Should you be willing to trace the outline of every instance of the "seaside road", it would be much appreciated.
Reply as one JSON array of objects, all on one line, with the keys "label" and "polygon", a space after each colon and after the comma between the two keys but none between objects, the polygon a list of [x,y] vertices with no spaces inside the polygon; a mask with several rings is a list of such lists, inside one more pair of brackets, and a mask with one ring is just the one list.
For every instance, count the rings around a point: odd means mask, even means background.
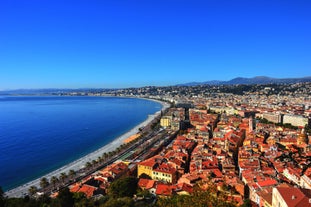
[{"label": "seaside road", "polygon": [[[70,169],[78,172],[84,167],[87,162],[92,162],[90,161],[95,160],[102,155],[103,153],[113,151],[122,144],[124,140],[133,135],[139,132],[139,128],[144,128],[143,131],[147,132],[150,136],[152,132],[153,134],[153,130],[151,130],[151,123],[161,116],[160,111],[159,111],[152,115],[149,115],[147,119],[143,122],[128,132],[99,149],[67,165],[48,174],[43,176],[49,180],[53,176],[59,177],[61,173],[68,173]],[[28,194],[28,190],[31,186],[35,186],[40,188],[40,183],[41,177],[11,190],[5,192],[5,196],[12,197],[23,197]],[[162,110],[169,109],[170,105],[164,102],[158,101],[161,102],[163,107]]]},{"label": "seaside road", "polygon": [[[149,123],[156,117],[157,117],[158,113],[157,113],[153,115],[150,115],[146,121],[140,124],[133,129],[128,132],[120,137],[114,140],[110,143],[99,149],[73,162],[66,165],[61,168],[54,171],[44,176],[46,178],[47,178],[49,181],[52,176],[60,177],[58,176],[62,173],[68,173],[70,169],[71,170],[77,171],[83,168],[87,162],[91,162],[92,160],[96,159],[101,156],[104,152],[109,153],[107,152],[113,151],[122,144],[123,144],[123,141],[132,135],[138,133],[140,128],[147,125]],[[35,186],[39,188],[40,188],[40,182],[41,178],[39,178],[6,192],[5,191],[5,196],[12,197],[23,197],[28,194],[28,190],[31,186]]]}]

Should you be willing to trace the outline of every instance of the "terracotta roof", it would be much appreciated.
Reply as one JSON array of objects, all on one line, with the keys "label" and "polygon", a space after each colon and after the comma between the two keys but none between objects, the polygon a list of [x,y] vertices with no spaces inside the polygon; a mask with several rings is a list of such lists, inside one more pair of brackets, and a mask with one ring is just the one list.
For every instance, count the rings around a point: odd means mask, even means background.
[{"label": "terracotta roof", "polygon": [[162,159],[163,157],[159,155],[157,155],[155,156],[150,158],[139,163],[137,164],[140,165],[145,166],[152,167],[156,164],[156,160],[158,159]]},{"label": "terracotta roof", "polygon": [[218,169],[213,169],[213,172],[217,178],[221,178],[222,176],[222,172]]},{"label": "terracotta roof", "polygon": [[80,184],[76,183],[75,185],[70,188],[70,192],[78,192],[78,191],[80,188]]},{"label": "terracotta roof", "polygon": [[92,197],[95,190],[97,190],[97,188],[89,185],[84,184],[79,190],[78,192],[83,192],[88,198]]},{"label": "terracotta roof", "polygon": [[154,187],[155,181],[150,179],[148,179],[140,178],[138,184],[139,187],[146,189],[150,189]]},{"label": "terracotta roof", "polygon": [[191,185],[184,183],[180,183],[175,186],[177,186],[176,191],[184,191],[189,193],[190,195],[193,191],[193,187]]},{"label": "terracotta roof", "polygon": [[70,192],[81,192],[85,194],[88,198],[92,197],[95,190],[97,190],[97,188],[96,187],[85,184],[81,186],[82,185],[77,184],[73,186],[70,190]]},{"label": "terracotta roof", "polygon": [[161,195],[168,196],[172,195],[172,186],[167,184],[158,184],[156,188],[156,195]]},{"label": "terracotta roof", "polygon": [[104,177],[100,177],[96,176],[98,177],[94,177],[94,180],[97,180],[102,182],[106,182],[106,179],[102,178]]},{"label": "terracotta roof", "polygon": [[158,172],[162,172],[165,173],[174,174],[176,171],[175,167],[174,169],[170,164],[161,163],[163,164],[161,164],[152,171]]},{"label": "terracotta roof", "polygon": [[258,195],[261,196],[262,199],[271,205],[272,205],[272,188],[269,188],[265,191],[258,192]]},{"label": "terracotta roof", "polygon": [[277,189],[283,198],[286,203],[287,203],[288,207],[302,207],[311,206],[310,202],[309,204],[309,199],[311,199],[310,195],[311,190],[307,191],[309,192],[308,198],[303,191],[297,188],[291,187],[292,188],[281,187],[277,187]]},{"label": "terracotta roof", "polygon": [[279,183],[275,180],[273,179],[269,179],[267,180],[266,180],[258,182],[257,183],[260,187],[264,187],[271,186],[278,184]]}]

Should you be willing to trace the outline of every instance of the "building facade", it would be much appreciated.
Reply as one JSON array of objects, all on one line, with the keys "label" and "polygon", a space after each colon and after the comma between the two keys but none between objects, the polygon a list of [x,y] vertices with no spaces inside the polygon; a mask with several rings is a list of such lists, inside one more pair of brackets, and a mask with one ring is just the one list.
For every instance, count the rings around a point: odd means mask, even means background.
[{"label": "building facade", "polygon": [[308,124],[308,118],[307,118],[303,116],[295,115],[287,114],[283,116],[283,124],[287,124],[286,123],[290,124],[294,126],[301,126],[303,127]]}]

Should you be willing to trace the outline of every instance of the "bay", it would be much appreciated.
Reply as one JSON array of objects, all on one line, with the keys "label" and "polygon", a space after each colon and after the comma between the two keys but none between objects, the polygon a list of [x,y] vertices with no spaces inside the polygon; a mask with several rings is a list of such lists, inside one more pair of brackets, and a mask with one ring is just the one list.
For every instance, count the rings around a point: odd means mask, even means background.
[{"label": "bay", "polygon": [[149,114],[153,114],[162,108],[161,104],[150,100],[131,98],[107,97],[84,97],[31,96],[27,97],[23,96],[0,96],[0,185],[5,191],[11,189],[48,173],[87,154],[100,148],[128,131],[140,123],[147,119]]}]

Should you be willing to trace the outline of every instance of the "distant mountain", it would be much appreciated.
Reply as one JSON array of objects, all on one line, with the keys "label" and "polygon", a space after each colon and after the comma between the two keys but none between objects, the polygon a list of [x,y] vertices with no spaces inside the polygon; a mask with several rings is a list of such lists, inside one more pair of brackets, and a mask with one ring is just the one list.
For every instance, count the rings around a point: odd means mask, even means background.
[{"label": "distant mountain", "polygon": [[64,88],[66,89],[58,88],[49,88],[45,89],[24,89],[8,90],[0,91],[0,95],[58,95],[63,93],[80,92],[100,92],[112,90],[114,89],[109,89],[91,88],[84,88],[74,89],[70,89]]},{"label": "distant mountain", "polygon": [[188,86],[207,85],[229,85],[244,84],[248,85],[259,84],[287,84],[294,83],[307,82],[311,82],[311,76],[299,78],[285,78],[281,79],[268,77],[264,76],[255,76],[257,77],[249,78],[238,77],[228,81],[218,81],[218,80],[202,82],[194,82],[182,84],[177,85],[180,86]]},{"label": "distant mountain", "polygon": [[225,81],[213,80],[212,81],[200,82],[193,82],[182,84],[175,85],[178,86],[190,86],[205,85],[219,85],[223,83]]}]

